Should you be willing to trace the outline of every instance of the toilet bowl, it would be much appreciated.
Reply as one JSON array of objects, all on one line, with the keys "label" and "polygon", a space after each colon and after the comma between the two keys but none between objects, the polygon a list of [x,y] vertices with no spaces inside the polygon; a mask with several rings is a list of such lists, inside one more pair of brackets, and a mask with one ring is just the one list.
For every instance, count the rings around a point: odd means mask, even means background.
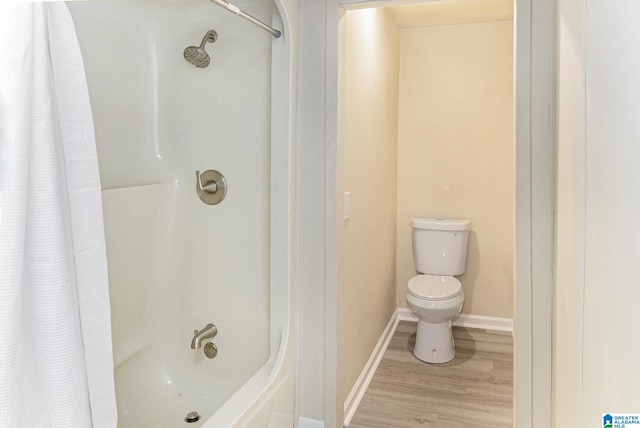
[{"label": "toilet bowl", "polygon": [[418,359],[430,363],[442,363],[450,361],[455,357],[455,350],[452,332],[452,318],[459,316],[464,300],[464,295],[461,284],[456,278],[449,276],[425,275],[418,275],[409,280],[406,298],[409,307],[419,319],[417,329],[415,346],[413,353]]}]

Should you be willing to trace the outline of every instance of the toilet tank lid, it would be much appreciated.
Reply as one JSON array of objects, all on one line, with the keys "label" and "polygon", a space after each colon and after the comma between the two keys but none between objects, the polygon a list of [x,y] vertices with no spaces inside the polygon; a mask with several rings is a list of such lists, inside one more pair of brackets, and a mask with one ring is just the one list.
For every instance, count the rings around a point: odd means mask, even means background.
[{"label": "toilet tank lid", "polygon": [[469,230],[470,226],[470,220],[466,219],[456,219],[434,218],[412,218],[412,227],[418,229],[439,230],[462,231]]}]

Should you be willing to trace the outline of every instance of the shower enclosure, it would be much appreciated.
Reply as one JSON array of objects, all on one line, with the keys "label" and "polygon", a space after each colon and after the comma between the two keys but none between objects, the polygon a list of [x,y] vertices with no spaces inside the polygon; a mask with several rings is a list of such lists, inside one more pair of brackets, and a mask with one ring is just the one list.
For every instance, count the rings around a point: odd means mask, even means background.
[{"label": "shower enclosure", "polygon": [[[109,270],[116,390],[120,427],[232,426],[273,383],[292,388],[289,351],[291,254],[291,227],[290,46],[282,6],[271,1],[245,0],[235,4],[284,34],[278,38],[204,0],[68,1],[83,55],[93,111],[101,174]],[[198,195],[216,190],[212,181],[198,183],[198,177],[216,169],[226,179],[226,197],[216,205],[205,204]],[[201,41],[211,62],[199,69],[184,59],[183,51]],[[194,332],[211,323],[217,328],[216,336],[193,342]],[[189,412],[198,412],[197,421],[185,422]],[[214,359],[204,354],[216,345],[218,352]],[[293,399],[285,398],[285,407],[293,408]]]}]

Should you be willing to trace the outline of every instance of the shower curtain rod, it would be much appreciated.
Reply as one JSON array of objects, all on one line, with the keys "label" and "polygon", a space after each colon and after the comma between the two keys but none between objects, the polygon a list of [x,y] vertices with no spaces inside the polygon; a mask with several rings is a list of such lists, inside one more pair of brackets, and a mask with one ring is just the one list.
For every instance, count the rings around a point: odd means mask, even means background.
[{"label": "shower curtain rod", "polygon": [[231,4],[224,0],[209,0],[212,2],[239,16],[263,29],[271,34],[276,38],[278,38],[281,36],[281,32],[269,26],[261,21],[246,13],[236,6]]}]

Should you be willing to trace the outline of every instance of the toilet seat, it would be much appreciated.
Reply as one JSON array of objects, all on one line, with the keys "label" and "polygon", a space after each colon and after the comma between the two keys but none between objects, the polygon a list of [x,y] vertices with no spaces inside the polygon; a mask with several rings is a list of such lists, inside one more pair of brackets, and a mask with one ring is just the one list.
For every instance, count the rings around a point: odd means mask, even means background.
[{"label": "toilet seat", "polygon": [[462,294],[462,287],[460,282],[454,276],[442,276],[422,274],[415,276],[408,281],[408,292],[413,296],[419,299],[431,301],[440,301],[452,299]]}]

